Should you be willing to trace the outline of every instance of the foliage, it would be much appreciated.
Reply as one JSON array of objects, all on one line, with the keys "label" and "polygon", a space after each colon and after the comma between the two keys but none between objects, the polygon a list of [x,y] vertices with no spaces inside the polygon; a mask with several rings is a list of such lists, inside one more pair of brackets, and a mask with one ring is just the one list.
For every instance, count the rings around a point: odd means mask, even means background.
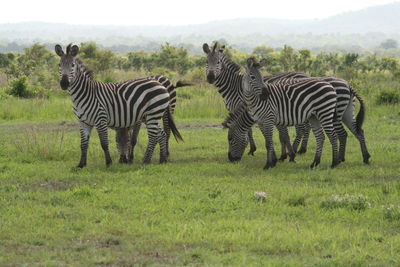
[{"label": "foliage", "polygon": [[382,91],[378,94],[377,99],[377,103],[380,104],[399,104],[400,102],[400,92],[397,90],[390,90],[386,91]]}]

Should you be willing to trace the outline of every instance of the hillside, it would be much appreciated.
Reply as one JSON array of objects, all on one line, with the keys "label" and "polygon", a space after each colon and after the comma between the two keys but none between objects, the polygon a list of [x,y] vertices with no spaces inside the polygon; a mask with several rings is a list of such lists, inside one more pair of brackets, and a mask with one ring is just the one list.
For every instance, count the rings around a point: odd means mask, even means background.
[{"label": "hillside", "polygon": [[203,24],[179,26],[118,26],[80,25],[36,22],[27,22],[12,24],[0,24],[0,46],[13,42],[20,44],[26,44],[34,42],[60,43],[74,42],[95,41],[104,46],[109,47],[127,45],[131,49],[147,49],[151,50],[158,45],[167,41],[173,44],[191,44],[196,46],[200,42],[224,39],[244,50],[260,43],[269,45],[274,47],[289,44],[296,47],[306,47],[310,48],[336,45],[343,46],[358,46],[367,48],[376,47],[379,43],[388,38],[400,40],[400,21],[397,16],[400,12],[400,1],[389,5],[376,6],[361,10],[341,14],[321,20],[287,20],[263,18],[252,18],[215,21]]}]

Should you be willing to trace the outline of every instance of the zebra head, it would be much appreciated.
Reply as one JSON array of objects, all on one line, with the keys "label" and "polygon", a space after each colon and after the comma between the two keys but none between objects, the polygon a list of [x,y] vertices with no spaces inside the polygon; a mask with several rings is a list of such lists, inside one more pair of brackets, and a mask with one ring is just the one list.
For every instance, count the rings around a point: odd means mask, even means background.
[{"label": "zebra head", "polygon": [[211,84],[213,84],[220,74],[221,73],[222,65],[221,54],[222,56],[225,46],[220,47],[222,48],[217,49],[217,47],[218,43],[216,41],[211,50],[207,43],[203,43],[203,51],[207,54],[206,65],[206,69],[207,81]]},{"label": "zebra head", "polygon": [[69,44],[66,49],[66,53],[65,54],[61,46],[57,44],[55,47],[55,51],[56,53],[60,58],[59,73],[60,71],[60,85],[63,90],[69,89],[68,88],[70,84],[74,79],[76,70],[75,64],[76,66],[75,58],[78,53],[79,49],[76,45]]},{"label": "zebra head", "polygon": [[263,80],[263,76],[260,71],[260,69],[265,63],[264,59],[260,62],[257,62],[254,57],[251,57],[247,59],[247,65],[246,72],[243,79],[243,89],[245,92],[254,94],[259,97],[263,99],[265,99],[265,94],[262,94],[268,91],[265,84]]},{"label": "zebra head", "polygon": [[228,141],[229,145],[228,156],[229,161],[233,162],[240,161],[246,147],[248,143],[248,135],[246,130],[242,129],[238,123],[234,123],[229,127],[228,136]]}]

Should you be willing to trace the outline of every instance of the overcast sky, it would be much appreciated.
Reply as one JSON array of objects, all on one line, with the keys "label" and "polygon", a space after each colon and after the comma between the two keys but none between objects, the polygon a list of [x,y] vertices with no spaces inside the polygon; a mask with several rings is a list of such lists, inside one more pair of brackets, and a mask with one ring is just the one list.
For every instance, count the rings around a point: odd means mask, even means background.
[{"label": "overcast sky", "polygon": [[243,1],[209,0],[192,1],[188,0],[113,0],[109,1],[67,0],[62,1],[46,0],[2,0],[0,12],[0,23],[10,23],[31,21],[58,22],[74,24],[98,24],[129,25],[179,25],[205,23],[211,21],[238,18],[247,18],[256,17],[290,19],[309,19],[324,18],[345,12],[362,9],[367,7],[396,2],[392,0],[305,0],[247,0]]}]

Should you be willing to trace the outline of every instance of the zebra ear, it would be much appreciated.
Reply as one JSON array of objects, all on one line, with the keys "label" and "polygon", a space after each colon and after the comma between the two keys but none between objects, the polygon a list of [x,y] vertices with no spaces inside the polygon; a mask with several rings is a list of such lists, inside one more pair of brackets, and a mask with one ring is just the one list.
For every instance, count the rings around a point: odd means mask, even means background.
[{"label": "zebra ear", "polygon": [[62,47],[58,44],[56,45],[55,46],[55,51],[57,55],[61,57],[62,56],[65,54],[63,50],[62,51]]},{"label": "zebra ear", "polygon": [[255,58],[251,57],[247,59],[247,67],[250,68],[254,66],[254,59]]},{"label": "zebra ear", "polygon": [[224,45],[219,48],[219,52],[223,53],[225,49],[225,45]]},{"label": "zebra ear", "polygon": [[77,45],[73,45],[70,50],[70,55],[74,57],[78,54],[79,50],[79,47]]},{"label": "zebra ear", "polygon": [[213,48],[212,47],[212,52],[216,52],[215,51],[218,45],[218,42],[215,42]]},{"label": "zebra ear", "polygon": [[203,46],[203,51],[207,54],[211,53],[210,52],[210,49],[208,44],[206,43],[204,43]]}]

